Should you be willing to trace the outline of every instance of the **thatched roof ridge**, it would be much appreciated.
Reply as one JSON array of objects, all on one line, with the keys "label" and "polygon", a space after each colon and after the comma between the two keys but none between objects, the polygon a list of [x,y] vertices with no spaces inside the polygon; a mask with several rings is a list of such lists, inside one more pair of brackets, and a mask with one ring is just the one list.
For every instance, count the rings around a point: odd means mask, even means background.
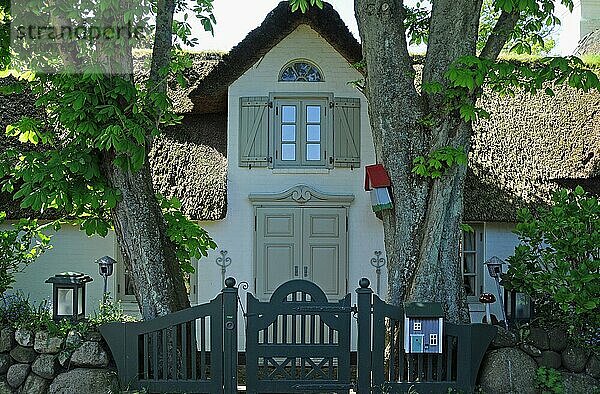
[{"label": "thatched roof ridge", "polygon": [[582,38],[578,44],[578,46],[573,53],[577,56],[590,55],[600,55],[600,29],[596,29],[588,34]]},{"label": "thatched roof ridge", "polygon": [[[184,77],[186,82],[186,86],[181,86],[173,79],[168,80],[168,94],[172,101],[175,112],[182,114],[194,112],[194,106],[190,98],[191,92],[195,91],[199,83],[222,61],[223,53],[217,52],[191,52],[187,53],[192,62],[192,67],[186,70]],[[136,80],[143,81],[148,78],[150,69],[150,60],[151,54],[148,52],[134,52],[134,73]]]},{"label": "thatched roof ridge", "polygon": [[350,63],[358,62],[362,58],[361,47],[335,9],[328,3],[323,2],[323,10],[316,7],[310,7],[306,13],[292,12],[288,1],[281,1],[266,17],[260,26],[252,31],[227,54],[223,56],[223,61],[198,84],[195,91],[190,94],[195,105],[195,111],[204,112],[224,112],[227,107],[227,91],[228,87],[263,56],[301,24],[305,24],[309,26],[319,34]]}]

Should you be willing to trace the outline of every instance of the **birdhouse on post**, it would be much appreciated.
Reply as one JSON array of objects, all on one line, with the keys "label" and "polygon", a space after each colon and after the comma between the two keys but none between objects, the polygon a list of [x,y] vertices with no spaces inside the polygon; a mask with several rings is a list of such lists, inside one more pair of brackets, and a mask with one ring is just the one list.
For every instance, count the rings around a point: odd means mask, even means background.
[{"label": "birdhouse on post", "polygon": [[405,314],[404,323],[404,345],[405,353],[442,353],[443,323],[444,313],[440,303],[428,302],[414,302],[410,303],[406,303],[404,310]]},{"label": "birdhouse on post", "polygon": [[387,172],[381,163],[365,167],[365,190],[370,192],[373,212],[378,212],[387,209],[391,209],[393,205],[390,192],[391,181]]}]

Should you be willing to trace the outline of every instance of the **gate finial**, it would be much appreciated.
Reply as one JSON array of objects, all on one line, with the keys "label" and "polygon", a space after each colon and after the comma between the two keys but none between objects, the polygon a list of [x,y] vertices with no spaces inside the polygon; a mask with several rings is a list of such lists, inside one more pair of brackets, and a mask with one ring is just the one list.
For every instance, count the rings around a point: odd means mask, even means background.
[{"label": "gate finial", "polygon": [[359,281],[359,286],[362,288],[368,288],[370,286],[370,282],[368,278],[361,278]]},{"label": "gate finial", "polygon": [[232,277],[228,277],[225,281],[225,286],[228,288],[233,288],[235,286],[236,282],[236,280]]}]

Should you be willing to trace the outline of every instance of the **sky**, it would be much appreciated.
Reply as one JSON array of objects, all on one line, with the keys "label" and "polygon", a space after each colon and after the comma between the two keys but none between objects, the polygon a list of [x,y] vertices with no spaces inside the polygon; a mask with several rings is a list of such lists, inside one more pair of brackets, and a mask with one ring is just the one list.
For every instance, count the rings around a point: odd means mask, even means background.
[{"label": "sky", "polygon": [[[199,39],[199,44],[192,49],[196,50],[210,50],[229,51],[232,47],[238,43],[252,30],[260,25],[265,18],[267,14],[279,4],[280,0],[213,0],[214,12],[217,22],[214,37],[209,33],[205,32],[201,26],[194,26],[194,35]],[[327,0],[341,16],[355,37],[359,37],[356,21],[354,17],[353,0]]]},{"label": "sky", "polygon": [[[244,38],[250,31],[259,26],[270,11],[277,6],[280,0],[213,0],[214,12],[217,22],[215,29],[214,37],[203,29],[199,24],[194,24],[193,36],[197,36],[200,44],[190,49],[197,51],[214,50],[227,52]],[[569,54],[577,45],[576,33],[570,34],[572,25],[576,24],[569,12],[557,2],[557,9],[556,13],[563,21],[564,28],[558,28],[555,34],[557,46],[554,54]],[[327,0],[340,15],[356,38],[359,39],[358,28],[354,15],[353,0]],[[410,48],[414,52],[424,52],[424,47]],[[575,14],[577,14],[580,0],[575,0]],[[569,31],[564,34],[560,34],[562,30]],[[406,3],[412,3],[417,0],[410,0]]]}]

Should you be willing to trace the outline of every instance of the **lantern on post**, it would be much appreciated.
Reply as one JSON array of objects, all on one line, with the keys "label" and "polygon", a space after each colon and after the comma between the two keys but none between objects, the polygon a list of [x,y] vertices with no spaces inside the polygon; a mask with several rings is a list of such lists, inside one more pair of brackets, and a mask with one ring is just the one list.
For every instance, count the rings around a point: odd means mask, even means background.
[{"label": "lantern on post", "polygon": [[75,272],[65,272],[57,274],[53,277],[47,279],[45,283],[53,283],[53,320],[58,321],[64,319],[70,320],[74,322],[81,320],[85,317],[85,306],[86,284],[94,280],[86,274]]},{"label": "lantern on post", "polygon": [[506,290],[505,288],[504,298],[507,309],[507,319],[512,326],[530,322],[534,315],[534,305],[529,295],[513,290]]},{"label": "lantern on post", "polygon": [[96,261],[99,267],[99,274],[103,277],[104,281],[104,285],[103,290],[104,295],[106,298],[107,290],[107,279],[112,275],[114,270],[114,266],[117,262],[112,258],[108,256],[104,256],[97,260]]},{"label": "lantern on post", "polygon": [[[500,285],[500,279],[502,275],[502,266],[505,264],[503,260],[499,259],[497,256],[492,256],[488,261],[484,262],[488,269],[489,274],[494,280],[496,284],[497,293],[499,298],[501,311],[502,311],[505,328],[508,329],[508,323],[505,309],[503,299],[501,294]],[[490,305],[486,305],[486,312],[488,309]]]}]

